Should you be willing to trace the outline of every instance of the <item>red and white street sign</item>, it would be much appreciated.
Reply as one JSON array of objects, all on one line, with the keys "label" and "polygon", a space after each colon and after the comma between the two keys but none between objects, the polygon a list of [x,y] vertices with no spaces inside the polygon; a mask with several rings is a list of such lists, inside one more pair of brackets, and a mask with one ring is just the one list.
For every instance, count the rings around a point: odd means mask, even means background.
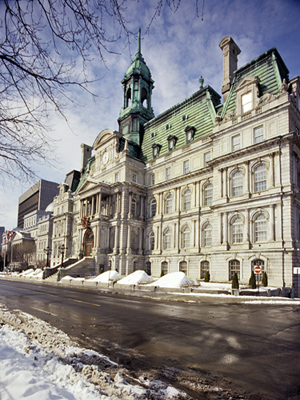
[{"label": "red and white street sign", "polygon": [[260,274],[262,270],[261,266],[256,265],[254,268],[254,271],[256,274]]}]

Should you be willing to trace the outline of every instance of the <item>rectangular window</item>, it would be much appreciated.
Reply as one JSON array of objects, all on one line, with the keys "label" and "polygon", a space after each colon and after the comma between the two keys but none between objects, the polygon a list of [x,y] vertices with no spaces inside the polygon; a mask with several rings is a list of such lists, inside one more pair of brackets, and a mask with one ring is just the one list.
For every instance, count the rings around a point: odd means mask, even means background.
[{"label": "rectangular window", "polygon": [[208,163],[211,159],[211,154],[210,152],[206,152],[205,154],[204,152],[204,166],[208,166]]},{"label": "rectangular window", "polygon": [[167,180],[171,179],[171,167],[167,167],[165,171],[165,175],[166,179]]},{"label": "rectangular window", "polygon": [[184,161],[183,168],[184,172],[183,170],[184,174],[187,174],[191,171],[190,170],[189,160],[185,160],[187,161]]},{"label": "rectangular window", "polygon": [[241,139],[239,134],[232,137],[232,150],[233,152],[239,150],[240,150],[241,146]]},{"label": "rectangular window", "polygon": [[264,138],[263,126],[261,126],[254,129],[254,143],[256,144],[261,142],[265,139]]},{"label": "rectangular window", "polygon": [[241,98],[242,102],[242,113],[246,113],[252,110],[252,93],[250,92],[241,96],[243,97]]},{"label": "rectangular window", "polygon": [[155,183],[155,174],[153,174],[155,173],[151,174],[150,179],[150,185],[154,185]]},{"label": "rectangular window", "polygon": [[134,174],[133,173],[132,178],[133,183],[137,183],[137,176],[138,175]]}]

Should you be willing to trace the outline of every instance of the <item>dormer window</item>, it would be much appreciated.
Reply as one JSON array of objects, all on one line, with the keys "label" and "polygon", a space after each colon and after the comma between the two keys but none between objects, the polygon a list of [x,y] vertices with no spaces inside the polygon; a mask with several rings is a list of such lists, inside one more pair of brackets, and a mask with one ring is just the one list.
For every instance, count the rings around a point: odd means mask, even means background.
[{"label": "dormer window", "polygon": [[152,132],[151,134],[151,138],[155,138],[156,136],[156,132]]},{"label": "dormer window", "polygon": [[175,146],[177,139],[177,137],[173,135],[169,135],[167,139],[168,141],[168,147],[169,151],[173,150]]},{"label": "dormer window", "polygon": [[253,106],[252,105],[252,92],[249,92],[241,96],[242,102],[242,113],[246,113],[252,110]]},{"label": "dormer window", "polygon": [[170,130],[171,126],[171,124],[167,124],[166,126],[166,130]]},{"label": "dormer window", "polygon": [[193,140],[195,132],[195,128],[191,126],[188,126],[185,128],[186,140],[187,143]]},{"label": "dormer window", "polygon": [[158,157],[160,151],[161,145],[159,144],[154,143],[152,146],[153,154],[153,156],[154,158]]},{"label": "dormer window", "polygon": [[183,122],[187,120],[188,118],[188,116],[186,114],[182,116],[182,120]]}]

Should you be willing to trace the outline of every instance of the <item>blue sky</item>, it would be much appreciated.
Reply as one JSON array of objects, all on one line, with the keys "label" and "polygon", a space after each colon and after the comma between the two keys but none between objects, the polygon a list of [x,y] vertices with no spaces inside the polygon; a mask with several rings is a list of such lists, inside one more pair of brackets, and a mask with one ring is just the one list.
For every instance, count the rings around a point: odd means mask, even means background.
[{"label": "blue sky", "polygon": [[[183,0],[177,11],[173,12],[165,5],[159,16],[154,19],[148,32],[147,28],[154,13],[157,0],[140,1],[128,0],[126,16],[130,30],[137,33],[140,26],[142,30],[142,53],[155,81],[152,102],[155,115],[157,115],[198,90],[198,78],[204,76],[204,85],[208,84],[221,94],[222,78],[222,52],[218,44],[227,35],[231,35],[241,50],[238,63],[239,67],[273,47],[277,48],[290,72],[290,78],[300,75],[300,0],[205,0],[203,18],[202,13],[203,0],[199,0],[199,18],[196,14],[196,2]],[[35,165],[35,170],[39,177],[60,183],[65,180],[65,174],[74,169],[80,169],[81,152],[80,143],[92,145],[99,132],[106,128],[118,129],[117,120],[122,103],[122,87],[120,82],[136,51],[136,37],[131,37],[131,46],[126,46],[125,38],[109,47],[118,54],[105,54],[106,66],[104,66],[94,54],[94,61],[90,68],[91,77],[99,80],[93,84],[91,90],[98,96],[94,99],[86,93],[80,93],[76,89],[70,95],[76,104],[70,105],[67,114],[70,127],[57,115],[53,115],[49,121],[52,127],[51,135],[56,141],[56,151],[50,165]],[[24,185],[13,182],[0,192],[0,225],[11,229],[16,226],[18,199],[30,186],[27,181]],[[109,28],[118,31],[117,25]]]}]

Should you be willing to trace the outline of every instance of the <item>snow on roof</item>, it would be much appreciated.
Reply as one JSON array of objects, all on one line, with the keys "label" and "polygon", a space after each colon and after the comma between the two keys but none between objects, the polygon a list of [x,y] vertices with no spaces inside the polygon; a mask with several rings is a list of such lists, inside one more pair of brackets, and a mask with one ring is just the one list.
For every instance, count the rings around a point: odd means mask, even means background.
[{"label": "snow on roof", "polygon": [[191,285],[192,283],[186,275],[182,272],[174,272],[166,275],[162,277],[156,281],[148,285],[169,288],[179,288],[184,285]]},{"label": "snow on roof", "polygon": [[89,279],[89,281],[105,283],[108,283],[109,281],[118,279],[119,275],[120,276],[118,272],[114,270],[109,270],[99,275],[95,278],[91,279]]},{"label": "snow on roof", "polygon": [[125,284],[129,285],[132,284],[136,284],[144,282],[150,282],[154,279],[148,275],[144,270],[138,270],[118,281],[118,284]]}]

